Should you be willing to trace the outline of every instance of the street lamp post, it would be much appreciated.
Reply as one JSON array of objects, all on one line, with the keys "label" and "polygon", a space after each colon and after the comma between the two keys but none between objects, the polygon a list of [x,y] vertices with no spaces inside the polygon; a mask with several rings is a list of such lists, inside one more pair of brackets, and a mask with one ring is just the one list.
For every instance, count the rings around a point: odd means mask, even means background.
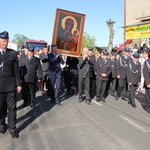
[{"label": "street lamp post", "polygon": [[113,30],[113,23],[114,25],[115,21],[113,21],[110,19],[107,21],[106,22],[109,28],[110,32],[109,41],[107,51],[110,52],[111,52],[113,45],[113,39],[115,30]]}]

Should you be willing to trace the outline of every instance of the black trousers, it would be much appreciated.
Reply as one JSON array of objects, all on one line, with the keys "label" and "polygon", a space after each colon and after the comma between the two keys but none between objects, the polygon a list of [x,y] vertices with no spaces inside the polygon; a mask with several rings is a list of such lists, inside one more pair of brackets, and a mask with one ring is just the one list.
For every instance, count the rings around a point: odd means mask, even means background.
[{"label": "black trousers", "polygon": [[147,88],[145,85],[145,102],[144,106],[145,104],[145,109],[150,109],[150,88]]},{"label": "black trousers", "polygon": [[117,96],[120,96],[118,97],[122,96],[122,98],[127,98],[127,82],[126,78],[122,78],[118,79],[118,85],[117,92]]},{"label": "black trousers", "polygon": [[107,80],[104,80],[96,79],[96,97],[100,99],[105,99],[106,97],[106,91],[107,93],[106,89],[107,85]]},{"label": "black trousers", "polygon": [[90,100],[90,78],[89,77],[85,78],[83,78],[79,77],[78,79],[78,83],[79,95],[79,99],[82,98],[85,93],[85,98],[86,100]]},{"label": "black trousers", "polygon": [[8,127],[10,131],[12,131],[16,129],[16,125],[15,127],[16,123],[16,91],[14,91],[10,92],[0,93],[0,127],[1,129],[4,125],[5,127],[5,120],[7,113],[7,109],[8,111]]},{"label": "black trousers", "polygon": [[135,105],[135,95],[137,87],[137,85],[132,85],[130,86],[129,87],[129,91],[128,89],[129,93],[129,102],[134,105]]},{"label": "black trousers", "polygon": [[56,102],[56,103],[61,101],[58,99],[60,87],[61,79],[61,74],[59,75],[49,75],[49,89],[48,87],[50,94],[49,95],[51,96],[51,100],[52,102]]},{"label": "black trousers", "polygon": [[94,76],[90,78],[90,97],[94,96],[93,95],[92,93],[93,91],[93,82],[95,82],[96,78],[95,80],[95,76]]},{"label": "black trousers", "polygon": [[41,88],[41,89],[44,93],[44,82],[46,85],[46,89],[48,86],[48,73],[43,71],[42,74]]},{"label": "black trousers", "polygon": [[111,82],[110,87],[111,85],[110,89],[111,87],[110,92],[111,94],[115,94],[116,92],[117,82],[117,78],[112,78],[110,82]]},{"label": "black trousers", "polygon": [[23,95],[24,103],[28,103],[29,102],[30,103],[34,101],[36,92],[36,83],[31,83],[25,82],[23,85]]},{"label": "black trousers", "polygon": [[68,92],[72,89],[70,88],[73,88],[74,92],[77,92],[78,88],[78,74],[74,74],[69,71],[68,70],[67,78],[68,76],[67,81],[67,90]]}]

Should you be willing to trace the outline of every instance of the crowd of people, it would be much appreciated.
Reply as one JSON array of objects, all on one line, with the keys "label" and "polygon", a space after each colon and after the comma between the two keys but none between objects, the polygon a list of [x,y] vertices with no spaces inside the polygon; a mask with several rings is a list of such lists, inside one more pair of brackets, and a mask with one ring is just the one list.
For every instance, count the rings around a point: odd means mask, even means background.
[{"label": "crowd of people", "polygon": [[[46,94],[51,97],[51,103],[56,103],[57,105],[61,105],[61,101],[59,99],[59,94],[60,86],[64,83],[67,93],[69,93],[73,88],[73,92],[75,95],[79,94],[79,102],[85,101],[87,104],[91,105],[91,101],[94,96],[97,102],[101,101],[106,102],[106,98],[109,94],[117,100],[121,98],[121,99],[126,101],[130,104],[135,108],[137,107],[135,101],[135,95],[136,91],[144,94],[148,91],[144,84],[145,82],[144,75],[145,62],[147,65],[147,60],[149,57],[149,48],[144,44],[142,48],[135,51],[136,47],[135,46],[132,52],[131,52],[130,48],[125,47],[122,51],[116,52],[112,52],[110,53],[105,50],[102,51],[96,55],[93,52],[93,48],[83,48],[83,51],[80,57],[61,56],[61,53],[57,52],[57,45],[53,44],[51,46],[51,51],[48,51],[48,48],[46,46],[41,49],[38,54],[33,57],[38,57],[41,64],[41,70],[35,70],[35,74],[34,75],[35,79],[34,86],[34,90],[36,87],[36,78],[38,77],[41,89],[43,95],[46,91]],[[34,103],[24,101],[24,106],[31,104],[34,108]],[[149,105],[147,100],[145,103],[145,109],[149,111]],[[97,85],[96,86],[95,91],[95,95],[92,94],[93,84]],[[23,47],[23,52],[29,51],[30,54],[30,48]],[[23,54],[20,58],[19,65],[21,71],[21,63]],[[36,76],[36,71],[40,74],[42,73],[41,77]],[[26,83],[22,91],[24,91],[27,87]],[[28,69],[27,74],[32,74]],[[30,99],[35,99],[34,95],[33,98],[27,98]],[[36,68],[34,65],[32,68]],[[34,50],[32,54],[34,55]],[[27,93],[26,91],[22,93]],[[32,93],[31,90],[29,93]],[[31,67],[31,63],[29,66]],[[31,69],[32,71],[35,69]]]},{"label": "crowd of people", "polygon": [[[23,46],[22,52],[17,52],[7,47],[9,39],[9,33],[5,31],[0,34],[0,133],[4,134],[9,128],[9,132],[13,138],[17,138],[20,136],[16,131],[16,94],[20,92],[22,93],[23,107],[29,106],[33,109],[36,105],[36,96],[37,86],[42,92],[42,96],[44,93],[51,98],[50,103],[52,103],[61,106],[62,104],[59,95],[61,86],[63,86],[67,95],[73,90],[73,94],[78,96],[78,102],[80,103],[84,101],[87,105],[91,105],[92,99],[95,97],[96,102],[105,102],[108,95],[115,97],[115,101],[121,99],[127,101],[132,107],[136,108],[135,96],[136,92],[144,89],[145,99],[145,110],[150,113],[150,67],[149,48],[144,48],[142,52],[137,51],[132,54],[129,48],[125,48],[120,52],[113,52],[109,53],[105,49],[96,55],[93,52],[93,47],[87,47],[83,48],[82,54],[78,57],[64,56],[57,51],[57,45],[52,43],[50,51],[49,51],[47,46],[42,47],[42,49],[35,52],[34,47]],[[6,115],[8,118],[8,126],[5,121]],[[92,92],[94,88],[95,93]]]}]

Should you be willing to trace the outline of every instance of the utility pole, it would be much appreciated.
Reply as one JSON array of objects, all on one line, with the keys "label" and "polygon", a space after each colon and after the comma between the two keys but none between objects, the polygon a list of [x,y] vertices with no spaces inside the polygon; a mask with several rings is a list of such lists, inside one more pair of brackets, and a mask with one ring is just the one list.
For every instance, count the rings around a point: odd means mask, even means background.
[{"label": "utility pole", "polygon": [[111,52],[113,45],[113,39],[115,30],[113,30],[113,23],[114,25],[115,21],[113,21],[110,19],[107,21],[106,22],[109,28],[110,32],[109,41],[107,51],[110,52]]}]

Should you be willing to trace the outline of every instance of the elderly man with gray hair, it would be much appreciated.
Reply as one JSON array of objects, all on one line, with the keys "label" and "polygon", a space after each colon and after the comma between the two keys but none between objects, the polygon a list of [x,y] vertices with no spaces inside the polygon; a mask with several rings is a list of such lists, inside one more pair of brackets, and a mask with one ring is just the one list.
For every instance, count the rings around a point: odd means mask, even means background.
[{"label": "elderly man with gray hair", "polygon": [[[90,58],[88,54],[89,54],[89,50],[88,48],[84,48],[83,51],[83,53],[81,57],[79,57],[79,71],[78,80],[79,96],[79,102],[82,102],[84,99],[85,98],[85,102],[90,105],[91,104],[90,101],[90,79],[92,76],[91,67],[95,66],[94,65],[94,63],[93,59]],[[85,93],[85,97],[84,96]]]}]

